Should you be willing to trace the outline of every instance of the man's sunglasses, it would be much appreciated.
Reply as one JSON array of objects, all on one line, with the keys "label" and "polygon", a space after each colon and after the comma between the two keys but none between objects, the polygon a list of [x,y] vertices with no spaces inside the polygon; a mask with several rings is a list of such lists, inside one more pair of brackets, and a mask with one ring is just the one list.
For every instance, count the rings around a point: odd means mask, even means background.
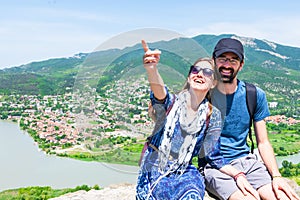
[{"label": "man's sunglasses", "polygon": [[211,77],[214,73],[215,72],[211,69],[207,68],[200,68],[202,67],[194,66],[192,64],[191,68],[190,73],[194,74],[198,74],[201,70],[203,74],[203,75],[207,77]]}]

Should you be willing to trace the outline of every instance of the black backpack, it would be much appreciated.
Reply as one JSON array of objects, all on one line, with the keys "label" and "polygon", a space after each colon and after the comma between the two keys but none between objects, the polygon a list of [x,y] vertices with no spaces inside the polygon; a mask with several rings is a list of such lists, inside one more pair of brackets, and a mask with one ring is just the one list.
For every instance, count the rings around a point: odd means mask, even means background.
[{"label": "black backpack", "polygon": [[248,135],[249,133],[249,138],[251,142],[251,153],[253,153],[254,149],[254,144],[252,136],[252,130],[251,130],[253,122],[253,119],[257,104],[257,98],[256,87],[252,84],[245,82],[246,88],[246,102],[249,115],[250,115],[249,130]]}]

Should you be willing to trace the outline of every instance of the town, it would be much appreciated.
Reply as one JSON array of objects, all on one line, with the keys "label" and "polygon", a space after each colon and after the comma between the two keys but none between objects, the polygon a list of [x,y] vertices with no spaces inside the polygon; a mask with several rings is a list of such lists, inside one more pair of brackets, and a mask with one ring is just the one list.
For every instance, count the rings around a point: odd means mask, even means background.
[{"label": "town", "polygon": [[[91,89],[78,96],[78,93],[74,94],[70,89],[67,93],[60,95],[45,96],[33,95],[4,95],[0,96],[0,118],[13,121],[19,124],[20,128],[28,132],[34,139],[39,144],[39,148],[48,153],[54,153],[70,147],[78,146],[85,147],[83,144],[93,137],[96,142],[105,138],[113,136],[119,136],[137,138],[144,138],[146,134],[151,132],[153,122],[148,116],[149,89],[144,78],[142,78],[134,83],[130,83],[125,80],[120,80],[116,83],[119,87],[107,88],[106,92],[101,96]],[[86,93],[93,92],[94,96]],[[90,142],[88,146],[94,146]]]},{"label": "town", "polygon": [[[126,137],[138,139],[143,139],[151,133],[154,123],[148,116],[149,88],[145,77],[142,77],[133,82],[128,79],[122,80],[118,80],[114,85],[106,86],[105,92],[98,94],[94,89],[86,87],[83,91],[73,91],[68,87],[66,94],[41,96],[39,95],[4,95],[0,96],[0,118],[13,121],[19,124],[20,128],[30,134],[38,145],[40,149],[50,154],[54,154],[66,152],[70,148],[78,147],[85,151],[97,147],[104,142],[102,141],[110,137]],[[284,123],[288,125],[298,124],[300,120],[289,118],[283,115],[275,115],[267,118],[267,122],[275,124]],[[275,105],[273,101],[271,106]]]}]

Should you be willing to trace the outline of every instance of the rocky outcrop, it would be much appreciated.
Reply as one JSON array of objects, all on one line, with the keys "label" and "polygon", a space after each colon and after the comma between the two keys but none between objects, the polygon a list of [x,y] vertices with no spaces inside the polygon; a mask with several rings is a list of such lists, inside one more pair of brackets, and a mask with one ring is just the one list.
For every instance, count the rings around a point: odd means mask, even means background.
[{"label": "rocky outcrop", "polygon": [[[53,200],[108,200],[106,199],[113,200],[135,200],[135,185],[131,184],[125,184],[112,185],[103,189],[99,190],[91,190],[87,192],[82,190],[73,193],[69,193],[62,196],[55,198],[50,199]],[[300,196],[300,186],[296,183],[290,179],[286,179],[286,180],[290,186],[294,189],[299,196]],[[210,197],[206,194],[204,200],[214,200],[214,198]]]},{"label": "rocky outcrop", "polygon": [[[56,198],[52,198],[51,200],[109,200],[135,200],[135,185],[129,184],[123,184],[119,185],[112,185],[103,189],[99,190],[95,190],[93,189],[87,192],[83,190],[78,191],[73,193],[69,193]],[[205,199],[203,200],[212,200],[214,199],[206,195]]]},{"label": "rocky outcrop", "polygon": [[69,193],[62,196],[55,198],[50,199],[53,200],[108,200],[106,199],[115,200],[134,200],[135,198],[135,186],[131,184],[123,184],[119,185],[112,185],[103,189],[99,190],[95,190],[93,189],[87,192],[83,190],[78,191],[73,193]]}]

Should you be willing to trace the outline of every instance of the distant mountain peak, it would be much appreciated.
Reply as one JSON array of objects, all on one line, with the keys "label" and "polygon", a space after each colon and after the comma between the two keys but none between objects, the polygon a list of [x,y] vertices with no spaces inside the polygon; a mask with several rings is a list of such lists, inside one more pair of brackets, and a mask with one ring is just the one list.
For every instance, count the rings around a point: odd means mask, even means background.
[{"label": "distant mountain peak", "polygon": [[256,48],[255,50],[258,51],[260,51],[268,53],[271,55],[275,56],[282,59],[289,59],[289,57],[285,56],[275,52],[263,49]]},{"label": "distant mountain peak", "polygon": [[277,47],[276,43],[263,39],[262,41],[269,45],[274,51],[275,51]]},{"label": "distant mountain peak", "polygon": [[80,53],[73,55],[72,58],[76,58],[81,59],[87,57],[88,54],[86,53]]},{"label": "distant mountain peak", "polygon": [[233,35],[231,38],[236,39],[240,41],[241,41],[241,42],[244,46],[253,47],[251,48],[256,48],[257,46],[257,44],[255,42],[255,38],[247,37],[245,37]]}]

